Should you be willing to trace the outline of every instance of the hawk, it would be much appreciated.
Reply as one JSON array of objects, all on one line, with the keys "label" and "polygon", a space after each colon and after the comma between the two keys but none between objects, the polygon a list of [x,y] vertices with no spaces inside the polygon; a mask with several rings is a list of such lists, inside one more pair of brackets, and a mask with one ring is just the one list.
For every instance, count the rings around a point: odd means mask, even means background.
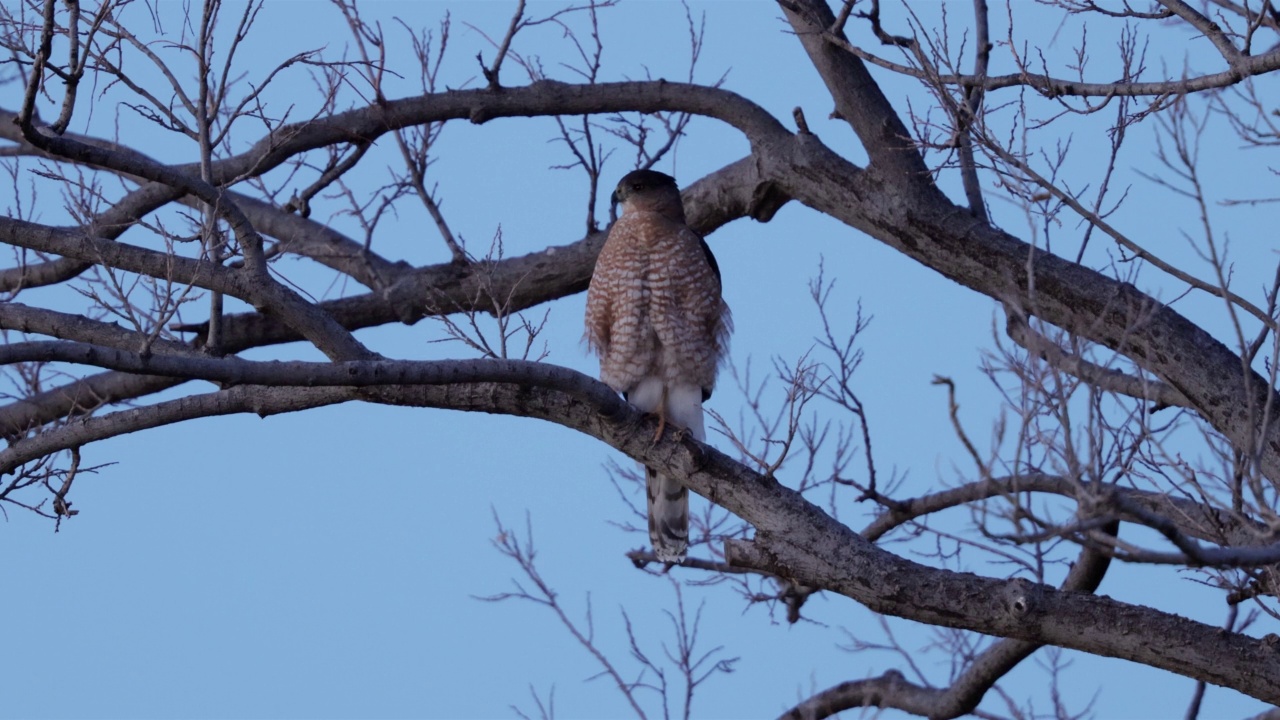
[{"label": "hawk", "polygon": [[[611,227],[593,273],[588,290],[585,319],[587,346],[600,356],[600,379],[639,409],[659,416],[658,440],[668,422],[684,429],[701,442],[705,440],[702,403],[712,395],[718,365],[725,353],[732,320],[723,300],[718,264],[704,240],[687,225],[678,187],[673,177],[651,170],[638,170],[623,176],[611,198],[621,206],[622,214]],[[688,489],[675,478],[660,475],[646,466],[649,535],[657,559],[672,564],[684,560],[688,541]]]}]

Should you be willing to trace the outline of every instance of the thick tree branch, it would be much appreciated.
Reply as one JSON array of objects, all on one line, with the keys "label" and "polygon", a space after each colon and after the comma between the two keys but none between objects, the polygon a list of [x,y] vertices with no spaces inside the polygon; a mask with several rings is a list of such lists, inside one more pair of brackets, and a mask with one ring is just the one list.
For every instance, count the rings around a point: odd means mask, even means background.
[{"label": "thick tree branch", "polygon": [[126,432],[211,414],[248,411],[264,415],[356,399],[389,404],[511,414],[549,420],[594,436],[646,464],[685,479],[690,488],[757,527],[755,542],[735,541],[727,546],[727,558],[733,564],[775,574],[850,597],[875,611],[928,623],[1132,660],[1215,684],[1226,685],[1268,702],[1280,702],[1280,642],[1254,639],[1158,611],[1077,592],[1062,591],[1019,579],[1003,581],[931,568],[893,555],[862,539],[790,489],[689,438],[670,435],[655,444],[656,422],[627,405],[604,385],[568,369],[514,361],[461,361],[416,364],[429,374],[412,379],[438,384],[264,390],[257,386],[247,386],[88,419],[23,440],[0,453],[0,467],[9,469],[56,451]]},{"label": "thick tree branch", "polygon": [[1158,0],[1160,4],[1198,30],[1213,43],[1223,57],[1235,71],[1237,64],[1245,58],[1240,51],[1215,22],[1180,0]]},{"label": "thick tree branch", "polygon": [[[81,420],[14,442],[0,454],[0,474],[12,473],[18,466],[55,452],[123,434],[202,417],[251,412],[264,416],[361,399],[426,407],[452,407],[455,394],[471,397],[479,383],[506,383],[520,387],[534,388],[589,402],[599,413],[614,414],[628,406],[608,387],[575,371],[547,364],[510,360],[429,361],[359,361],[344,363],[305,363],[255,362],[231,358],[147,356],[106,348],[55,342],[51,343],[27,343],[1,348],[12,362],[28,352],[52,351],[56,346],[84,360],[188,377],[198,377],[235,386],[223,391],[182,398]],[[395,401],[395,394],[415,385],[441,390],[422,403]],[[511,413],[512,407],[499,404],[487,409],[472,399],[455,409]],[[377,394],[361,395],[360,388],[382,388]],[[252,380],[265,380],[278,386],[255,384]]]},{"label": "thick tree branch", "polygon": [[[856,5],[845,1],[837,18],[824,0],[777,0],[836,106],[871,158],[866,169],[846,161],[805,128],[795,135],[753,101],[717,88],[665,81],[596,83],[577,85],[544,80],[524,87],[500,88],[495,60],[486,89],[435,92],[434,69],[424,95],[388,101],[382,91],[387,56],[365,53],[360,64],[316,60],[322,94],[320,116],[283,126],[259,101],[261,85],[239,104],[228,101],[236,34],[218,87],[202,54],[199,103],[146,42],[117,27],[111,43],[133,42],[173,85],[170,108],[117,67],[92,32],[77,34],[78,4],[69,4],[71,64],[50,63],[57,2],[37,0],[45,24],[12,25],[13,53],[28,90],[18,114],[0,118],[1,155],[40,157],[38,175],[53,184],[62,170],[74,229],[0,218],[0,241],[12,244],[21,267],[0,271],[0,292],[66,282],[92,266],[107,269],[68,286],[112,311],[148,295],[165,308],[148,332],[16,303],[0,304],[0,328],[57,339],[8,343],[0,354],[24,397],[0,409],[0,428],[12,442],[0,454],[1,498],[43,482],[62,516],[83,444],[198,417],[252,412],[262,416],[351,401],[507,414],[550,421],[588,434],[665,473],[755,526],[754,541],[730,540],[723,563],[703,563],[711,571],[767,574],[792,587],[840,593],[877,612],[1003,638],[972,660],[949,689],[914,686],[895,672],[830,689],[792,711],[808,718],[870,703],[942,718],[971,712],[999,679],[1043,644],[1129,659],[1280,703],[1280,641],[1208,626],[1148,608],[1092,596],[1111,557],[1222,568],[1269,564],[1280,557],[1274,529],[1248,514],[1272,520],[1274,492],[1258,475],[1280,482],[1280,397],[1252,365],[1177,312],[1128,284],[1057,257],[988,223],[969,131],[979,140],[985,91],[1014,86],[1033,87],[1046,96],[1169,94],[1226,86],[1280,67],[1280,48],[1250,57],[1253,32],[1267,22],[1224,0],[1210,1],[1247,17],[1247,33],[1222,27],[1181,0],[1161,0],[1166,12],[1115,11],[1136,18],[1180,17],[1212,41],[1228,65],[1227,72],[1159,83],[1126,82],[1143,75],[1123,39],[1124,82],[1091,84],[1026,73],[990,78],[985,0],[974,0],[978,47],[973,76],[941,76],[921,52],[922,69],[897,66],[852,46],[842,32]],[[463,263],[455,242],[449,263],[415,268],[371,252],[374,222],[365,245],[272,203],[274,177],[313,183],[303,202],[351,168],[386,134],[458,120],[479,124],[496,118],[581,116],[588,144],[593,114],[673,112],[719,119],[749,140],[752,154],[685,188],[689,224],[704,235],[741,216],[766,221],[794,198],[1012,310],[1009,332],[1024,347],[1095,387],[1192,409],[1231,443],[1209,438],[1235,472],[1231,511],[1214,507],[1216,498],[1172,495],[1043,475],[994,478],[953,489],[904,501],[882,500],[886,511],[859,535],[788,488],[677,432],[655,441],[654,422],[584,375],[549,365],[510,361],[387,362],[364,348],[351,333],[361,328],[460,312],[514,312],[585,290],[604,236],[594,226],[577,242],[495,262]],[[1077,503],[1074,525],[1031,518],[1042,534],[1012,538],[1043,551],[1061,537],[1082,544],[1083,554],[1061,588],[940,570],[884,551],[874,540],[924,514],[1001,497],[1030,514],[1032,493],[1054,493]],[[156,106],[150,116],[194,137],[182,112],[197,116],[203,162],[172,166],[110,141],[65,132],[75,97],[80,39],[96,72]],[[871,76],[866,61],[926,80],[955,132],[968,208],[950,201],[934,182],[951,168],[929,168],[898,113]],[[274,277],[266,261],[282,252],[304,256],[368,287],[370,292],[327,302],[308,302]],[[118,242],[128,228],[146,229],[147,214],[176,201],[205,210],[204,245],[177,240],[155,219],[161,244]],[[1089,364],[1029,329],[1031,317],[1131,359],[1141,371],[1132,376]],[[1225,279],[1212,287],[1125,242],[1097,207],[1088,219],[1145,260],[1246,310],[1272,331],[1275,313],[1228,292]],[[214,292],[211,322],[167,327],[195,335],[189,345],[158,337],[180,300],[174,285]],[[1148,426],[1141,424],[1131,449],[1126,429],[1078,428],[1064,420],[1064,453],[1075,462],[1075,431],[1083,429],[1108,452],[1147,461]],[[330,357],[329,363],[256,362],[221,354],[307,338]],[[247,150],[214,162],[213,154],[237,117],[262,121],[269,129]],[[216,390],[84,418],[110,405],[193,380],[211,383]],[[1120,521],[1140,523],[1163,534],[1178,552],[1142,553],[1114,536]],[[55,76],[67,82],[61,119],[43,128],[34,109]],[[376,101],[335,113],[360,73],[372,85]],[[246,257],[227,264],[214,213],[231,226]],[[427,136],[411,165],[412,185],[432,210],[421,172],[429,165]],[[222,292],[248,301],[258,311],[224,317],[219,302]],[[110,172],[139,187],[115,200],[100,188]],[[405,186],[373,192],[377,212],[392,208]],[[48,377],[63,375],[108,369],[49,391]],[[999,107],[1025,128],[1032,112],[1015,104]],[[383,47],[381,33],[353,16],[352,27]],[[1084,213],[1072,196],[1044,180],[1053,198]],[[197,54],[210,50],[211,15],[206,13]],[[851,434],[837,441],[839,461],[859,447]],[[1050,389],[1022,387],[1023,397],[1050,398]],[[875,488],[866,422],[861,437]],[[1156,463],[1155,475],[1190,468]],[[64,450],[74,454],[71,471],[60,470]],[[937,58],[951,55],[944,28]],[[1121,103],[1117,124],[1136,122]],[[1027,425],[1050,413],[1026,410]],[[267,200],[249,199],[248,180]]]},{"label": "thick tree branch", "polygon": [[900,189],[927,182],[928,170],[905,125],[859,59],[828,44],[826,40],[830,28],[836,27],[836,19],[825,0],[778,0],[789,22],[823,80],[835,104],[834,115],[848,122],[858,136],[870,159],[871,169],[893,178]]},{"label": "thick tree branch", "polygon": [[24,263],[17,267],[0,270],[0,292],[13,293],[25,289],[44,286],[56,285],[78,276],[92,266],[88,263],[70,258],[58,258],[60,259],[29,264]]},{"label": "thick tree branch", "polygon": [[277,313],[286,324],[334,359],[355,359],[372,357],[372,353],[321,308],[306,301],[277,282],[263,282],[259,275],[242,273],[205,260],[195,260],[124,244],[72,230],[59,229],[15,219],[0,217],[0,242],[150,276],[183,284],[189,284],[239,297],[259,308]]},{"label": "thick tree branch", "polygon": [[[479,124],[496,118],[667,111],[686,112],[718,119],[742,132],[756,150],[786,139],[791,133],[765,110],[737,94],[719,88],[664,81],[605,83],[578,85],[546,80],[522,87],[430,93],[343,112],[278,128],[241,154],[210,164],[212,182],[216,187],[265,174],[296,155],[330,145],[358,141],[366,144],[395,129],[450,120],[466,120]],[[134,170],[160,167],[177,187],[185,187],[200,170],[197,164],[161,166],[146,156],[104,140],[68,134],[62,139],[84,149],[79,155],[49,155],[54,158],[93,163],[101,155],[114,157],[116,170],[132,177],[142,177]],[[14,112],[0,108],[0,137],[36,150],[18,129]]]},{"label": "thick tree branch", "polygon": [[1087,361],[1077,355],[1069,354],[1051,340],[1034,331],[1019,314],[1006,307],[1006,331],[1008,336],[1034,356],[1042,358],[1053,367],[1100,389],[1151,402],[1159,409],[1170,407],[1187,407],[1191,404],[1182,394],[1163,383],[1127,374],[1117,369],[1104,367]]},{"label": "thick tree branch", "polygon": [[[181,196],[182,191],[157,183],[146,183],[109,207],[95,219],[92,225],[97,235],[108,240],[118,238],[139,219],[148,213]],[[69,257],[64,257],[35,265],[25,265],[0,271],[0,292],[17,292],[24,288],[55,284],[76,277],[92,266],[91,262]],[[0,136],[8,119],[0,112]]]},{"label": "thick tree branch", "polygon": [[[932,188],[921,189],[915,176],[898,176],[890,193],[880,181],[827,150],[813,135],[790,136],[769,114],[730,92],[671,83],[625,83],[576,86],[545,82],[522,88],[452,92],[392,102],[377,116],[363,109],[296,126],[272,138],[274,143],[218,165],[223,173],[252,158],[266,168],[294,153],[329,142],[373,135],[406,123],[467,117],[477,122],[500,116],[536,114],[551,111],[576,113],[627,110],[681,110],[717,117],[736,126],[753,140],[759,176],[783,197],[794,197],[863,231],[974,290],[1024,308],[1051,323],[1123,353],[1182,393],[1202,416],[1241,447],[1258,448],[1258,459],[1266,475],[1280,478],[1280,431],[1274,424],[1254,425],[1240,408],[1267,408],[1276,401],[1260,377],[1245,378],[1236,357],[1202,330],[1148,296],[1086,268],[1041,252],[1002,232],[979,223]],[[1199,348],[1198,362],[1185,360],[1186,347]],[[46,252],[67,250],[44,245]],[[1034,283],[1026,273],[1033,268]]]},{"label": "thick tree branch", "polygon": [[1261,376],[1243,370],[1239,357],[1198,325],[1133,286],[1041,250],[973,218],[966,208],[954,205],[936,189],[887,192],[878,179],[830,151],[813,135],[802,135],[761,158],[762,170],[786,195],[862,231],[958,283],[1128,357],[1181,393],[1203,418],[1240,448],[1256,449],[1256,461],[1267,478],[1280,478],[1280,423],[1262,421],[1280,400]]},{"label": "thick tree branch", "polygon": [[[153,352],[194,357],[203,357],[199,351],[186,344],[156,338],[123,328],[116,324],[93,320],[82,315],[74,315],[12,302],[0,303],[0,329],[13,330],[123,350],[149,353]],[[12,345],[0,347],[0,354]]]},{"label": "thick tree branch", "polygon": [[810,586],[835,591],[880,612],[924,622],[1132,660],[1215,684],[1226,685],[1267,702],[1280,702],[1280,641],[1259,640],[1158,611],[1077,592],[1062,591],[1019,579],[1003,581],[932,568],[892,555],[861,538],[790,489],[689,438],[672,434],[654,443],[655,421],[626,404],[604,385],[568,369],[514,361],[461,361],[419,364],[428,375],[413,378],[438,385],[268,389],[246,386],[87,419],[23,440],[0,453],[0,467],[9,469],[56,451],[127,432],[212,414],[251,412],[266,415],[356,399],[389,404],[511,414],[553,421],[594,436],[646,464],[685,479],[690,488],[757,527],[755,542],[733,541],[726,548],[730,563],[776,574]]},{"label": "thick tree branch", "polygon": [[[375,291],[384,289],[398,280],[412,269],[407,263],[390,261],[368,250],[361,244],[341,233],[319,222],[290,212],[266,202],[230,191],[229,195],[259,231],[278,240],[280,244],[276,251],[305,257],[348,276]],[[182,203],[195,207],[199,204],[188,196]]]},{"label": "thick tree branch", "polygon": [[[0,348],[0,365],[24,362],[53,362],[83,364],[137,374],[210,381],[225,386],[244,385],[286,387],[412,385],[497,381],[536,381],[545,387],[563,388],[566,382],[551,366],[536,364],[492,365],[473,361],[439,362],[379,361],[349,363],[263,362],[195,354],[179,345],[174,354],[141,353],[129,349],[63,341],[13,343]],[[1159,561],[1212,566],[1250,566],[1280,562],[1280,546],[1261,526],[1248,526],[1191,501],[1122,488],[1100,487],[1039,474],[971,484],[954,490],[899,503],[862,533],[870,541],[910,519],[976,500],[1031,491],[1056,493],[1105,508],[1110,504],[1118,516],[1170,534],[1176,533],[1182,553]],[[1201,548],[1192,538],[1199,537],[1221,544],[1229,542],[1228,535],[1249,547]]]},{"label": "thick tree branch", "polygon": [[[490,312],[492,308],[475,305],[482,289],[507,301],[507,312],[515,312],[585,290],[605,235],[600,232],[573,243],[487,264],[463,266],[450,262],[414,269],[395,266],[396,280],[378,291],[318,304],[348,331],[398,322],[412,324],[429,315],[474,311]],[[705,236],[733,220],[747,216],[768,220],[788,198],[760,176],[754,158],[748,157],[728,165],[690,185],[684,193],[689,225]],[[159,378],[138,378],[118,373],[104,373],[0,408],[0,431],[11,436],[72,413],[84,412],[86,398],[102,398],[89,406],[141,396],[173,386],[177,381]],[[303,339],[301,335],[279,320],[257,313],[224,316],[221,349],[227,353]],[[185,260],[179,266],[193,272],[204,266]],[[203,335],[205,323],[180,328]],[[230,271],[219,269],[228,284],[223,289],[233,289]],[[245,212],[257,213],[257,205],[250,204]]]},{"label": "thick tree branch", "polygon": [[[976,291],[1020,307],[1046,321],[1122,353],[1184,395],[1201,416],[1240,447],[1258,447],[1262,470],[1270,477],[1280,477],[1280,429],[1274,424],[1254,425],[1240,408],[1266,408],[1276,401],[1261,377],[1245,378],[1237,357],[1197,326],[1135,288],[1034,248],[978,221],[935,191],[885,192],[880,183],[829,150],[810,134],[770,143],[756,156],[754,188],[765,182],[781,197],[794,197],[861,230]],[[26,246],[62,254],[75,253],[121,266],[118,243],[100,244],[87,253],[68,237],[58,243],[56,230],[24,225],[41,243],[27,238]],[[418,274],[383,293],[393,307],[412,310],[424,295]],[[342,325],[353,327],[340,316],[344,309],[384,322],[382,312],[370,313],[369,300],[349,299],[323,305]],[[589,274],[589,262],[571,269],[578,280],[557,285],[562,293],[580,290]],[[543,271],[566,270],[562,260],[547,252],[525,260],[543,265]],[[15,229],[20,221],[2,220],[0,230],[24,245]],[[452,283],[429,282],[431,291],[456,286],[457,267],[451,267]],[[1184,349],[1196,347],[1199,355],[1188,359]],[[293,339],[289,333],[279,332],[280,339]],[[1034,283],[1026,272],[1032,268]]]},{"label": "thick tree branch", "polygon": [[[781,716],[789,720],[818,720],[845,710],[868,706],[896,708],[935,720],[958,717],[973,712],[991,687],[1018,664],[1042,646],[1025,640],[1004,639],[996,642],[976,657],[950,686],[944,689],[920,686],[910,683],[896,670],[889,671],[879,677],[842,683],[811,697]],[[1080,556],[1062,583],[1062,590],[1092,593],[1096,591],[1110,565],[1110,557],[1091,548],[1082,548]],[[1103,532],[1114,537],[1120,523],[1112,521]]]},{"label": "thick tree branch", "polygon": [[60,418],[74,418],[91,413],[104,406],[153,394],[184,383],[185,379],[154,376],[144,376],[120,372],[106,372],[90,376],[57,388],[36,393],[13,402],[0,409],[0,436],[13,440]]}]

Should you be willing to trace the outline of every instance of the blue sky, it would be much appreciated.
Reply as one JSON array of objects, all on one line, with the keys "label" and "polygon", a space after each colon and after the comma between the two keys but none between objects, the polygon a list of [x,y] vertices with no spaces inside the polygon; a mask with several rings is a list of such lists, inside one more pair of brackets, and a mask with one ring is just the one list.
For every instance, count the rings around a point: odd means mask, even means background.
[{"label": "blue sky", "polygon": [[[86,448],[86,462],[113,464],[77,482],[72,498],[80,512],[55,535],[46,521],[11,510],[4,526],[3,565],[11,617],[0,659],[5,717],[496,717],[554,690],[558,716],[625,717],[629,708],[589,656],[542,606],[476,599],[509,590],[517,569],[493,550],[494,515],[521,533],[531,523],[540,570],[578,622],[590,603],[600,647],[632,675],[621,612],[624,607],[649,653],[661,655],[674,593],[667,579],[638,573],[622,555],[646,541],[615,526],[630,519],[606,473],[607,462],[627,460],[599,442],[560,427],[517,418],[347,404],[286,416],[212,418],[118,438]],[[859,371],[881,472],[905,475],[904,496],[972,478],[973,470],[955,439],[934,374],[957,380],[964,419],[984,444],[999,401],[977,367],[1004,325],[997,306],[853,230],[792,204],[767,225],[740,220],[711,235],[736,323],[731,360],[765,372],[775,358],[793,362],[811,348],[819,325],[806,284],[824,262],[846,332],[857,301],[874,320],[862,340],[866,360]],[[843,653],[846,630],[870,642],[885,638],[872,614],[843,597],[817,597],[805,608],[815,621],[793,625],[715,585],[683,588],[687,607],[703,606],[701,646],[739,659],[734,673],[709,680],[694,701],[697,718],[775,715],[813,691],[902,665],[891,653]],[[511,256],[580,238],[586,185],[580,172],[548,169],[566,160],[549,119],[446,126],[434,171],[453,230],[482,250],[499,227]],[[695,17],[706,13],[706,47],[695,80],[709,82],[728,72],[725,84],[784,119],[799,105],[822,140],[856,160],[863,156],[847,127],[825,119],[831,103],[773,2],[692,2]],[[634,2],[601,13],[606,79],[687,76],[685,10],[676,2]],[[1193,682],[1120,661],[1066,653],[1064,700],[1077,712],[1093,701],[1099,717],[1164,717],[1182,713]],[[409,67],[409,44],[391,17],[432,28],[445,10],[453,14],[453,46],[440,77],[454,88],[476,75],[475,52],[493,53],[474,27],[501,36],[514,2],[388,2],[368,3],[365,12],[384,21],[392,67]],[[242,52],[249,77],[301,49],[325,46],[336,55],[347,41],[345,22],[327,3],[269,4]],[[1171,568],[1114,568],[1101,592],[1217,624],[1226,616],[1219,597]],[[1195,216],[1160,190],[1135,185],[1132,202],[1115,221],[1160,252],[1202,271],[1179,231],[1194,232]],[[746,141],[714,121],[696,120],[672,161],[658,166],[686,184],[746,153]],[[193,150],[141,123],[106,96],[71,129],[140,142],[166,162],[190,162]],[[423,212],[409,206],[375,238],[374,250],[416,263],[445,261],[448,255]],[[458,345],[434,344],[440,326],[427,321],[366,331],[360,338],[390,358],[470,356]],[[1240,213],[1228,226],[1239,261],[1238,288],[1253,295],[1276,258],[1259,214]],[[581,341],[582,296],[553,302],[545,338],[552,362],[595,374]],[[1209,178],[1223,198],[1251,193],[1235,138],[1216,125],[1207,149]],[[1050,712],[1043,650],[1002,684],[1009,694]],[[1103,159],[1100,123],[1072,122],[1071,170],[1084,182]],[[568,56],[558,29],[544,26],[518,39],[517,50],[539,55],[548,69]],[[1120,168],[1125,183],[1153,167],[1150,127],[1140,124]],[[286,75],[272,101],[304,114],[315,107],[304,72]],[[1240,716],[1262,710],[1257,701],[1211,687],[1207,717]],[[1215,56],[1181,35],[1156,48],[1199,69],[1212,69]],[[1189,297],[1177,307],[1229,340],[1219,304]],[[928,101],[911,85],[877,74],[899,110]],[[992,201],[997,224],[1028,240],[1027,222],[1008,204]],[[384,144],[353,178],[370,182],[396,157],[392,143]],[[278,269],[322,294],[329,279],[286,259]],[[895,620],[893,632],[910,649],[930,643],[930,629]],[[736,418],[743,402],[724,379],[713,409]],[[1138,285],[1169,301],[1181,288],[1145,272]],[[918,656],[934,683],[947,681],[947,655]],[[295,346],[248,352],[249,357],[312,357],[314,352]],[[1028,2],[1013,7],[1033,27],[1051,17]],[[43,221],[63,223],[55,194],[44,194]],[[606,185],[631,168],[622,151],[610,161]],[[1064,25],[1048,53],[1066,53],[1073,28]],[[137,33],[153,27],[144,7],[131,6]],[[1079,237],[1075,218],[1063,217],[1058,237]],[[869,510],[859,504],[844,511],[856,528]],[[171,30],[180,5],[159,6]],[[521,85],[518,67],[508,65],[503,81]],[[1105,40],[1091,39],[1101,64],[1107,61]],[[353,232],[350,218],[336,216],[332,225]],[[411,94],[413,73],[395,88]],[[919,4],[927,22],[938,7]],[[531,2],[532,15],[555,7]]]}]

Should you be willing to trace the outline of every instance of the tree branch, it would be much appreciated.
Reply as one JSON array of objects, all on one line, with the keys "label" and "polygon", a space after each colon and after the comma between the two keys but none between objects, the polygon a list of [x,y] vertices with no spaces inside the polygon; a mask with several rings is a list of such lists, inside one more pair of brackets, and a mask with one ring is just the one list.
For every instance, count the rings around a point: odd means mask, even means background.
[{"label": "tree branch", "polygon": [[[655,444],[656,420],[635,410],[604,385],[569,369],[515,361],[416,363],[424,374],[411,379],[441,384],[267,389],[250,385],[91,418],[17,442],[0,454],[0,466],[10,471],[25,462],[100,438],[196,417],[245,411],[266,415],[358,399],[387,404],[502,413],[548,420],[594,436],[649,466],[684,479],[688,487],[757,527],[756,541],[730,541],[725,556],[734,565],[765,571],[850,597],[874,611],[935,624],[1132,660],[1215,684],[1227,685],[1266,702],[1280,702],[1280,663],[1274,661],[1280,641],[1254,639],[1155,610],[1082,593],[1061,591],[1019,579],[1003,581],[927,567],[892,555],[861,538],[794,492],[685,435],[670,434]],[[366,363],[370,373],[357,377],[374,379],[377,363]]]}]

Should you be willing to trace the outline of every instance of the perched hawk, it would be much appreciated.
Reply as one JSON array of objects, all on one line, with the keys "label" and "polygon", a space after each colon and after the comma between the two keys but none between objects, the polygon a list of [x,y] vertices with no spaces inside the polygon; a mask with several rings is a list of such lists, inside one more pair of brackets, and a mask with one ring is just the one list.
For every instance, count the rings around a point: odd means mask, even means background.
[{"label": "perched hawk", "polygon": [[[732,321],[722,298],[719,268],[707,244],[686,223],[679,190],[673,177],[650,170],[637,170],[623,177],[613,194],[613,202],[621,204],[622,214],[610,229],[593,274],[587,296],[585,324],[588,346],[601,356],[601,379],[639,409],[659,416],[659,438],[667,422],[686,429],[699,441],[705,441],[702,402],[711,396],[718,365],[725,352]],[[649,532],[655,555],[664,563],[684,560],[688,539],[688,491],[679,481],[646,468]]]}]

